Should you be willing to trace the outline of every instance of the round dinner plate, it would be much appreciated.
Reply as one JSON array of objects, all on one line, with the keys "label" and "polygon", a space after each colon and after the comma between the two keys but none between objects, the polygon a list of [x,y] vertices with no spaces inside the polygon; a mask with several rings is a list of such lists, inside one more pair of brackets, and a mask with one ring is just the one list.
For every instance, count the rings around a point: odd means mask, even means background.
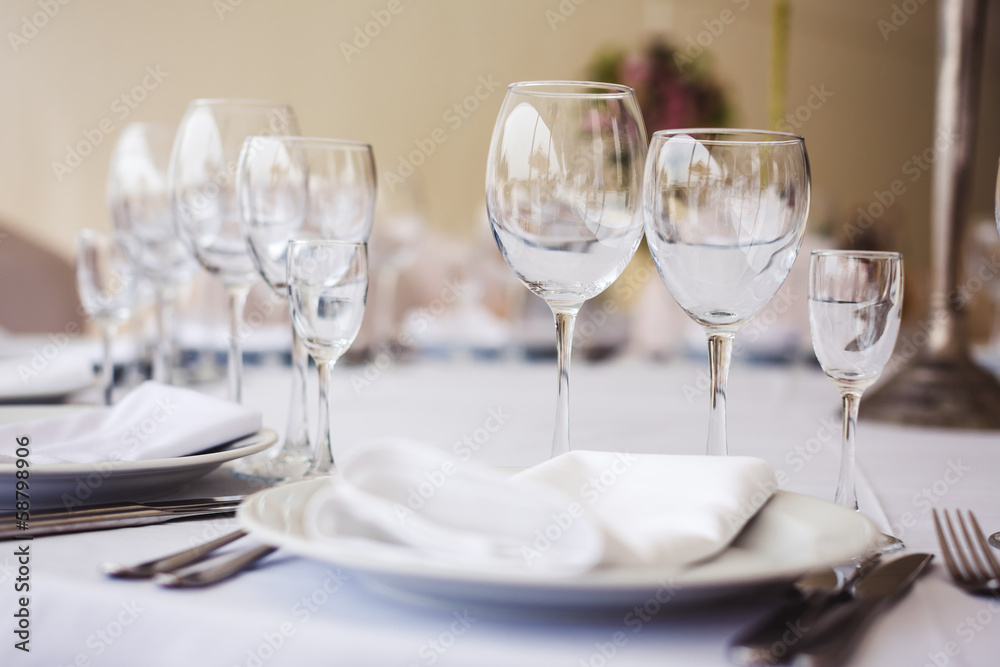
[{"label": "round dinner plate", "polygon": [[457,567],[455,563],[423,558],[388,558],[384,549],[366,549],[363,542],[310,537],[302,530],[303,511],[314,494],[332,479],[317,478],[271,488],[255,494],[240,506],[238,517],[243,526],[261,540],[296,554],[348,568],[379,590],[408,597],[489,607],[507,606],[558,609],[593,607],[620,608],[648,602],[694,603],[734,595],[792,580],[812,569],[841,564],[874,548],[881,534],[873,523],[861,514],[811,496],[778,490],[724,553],[704,563],[684,568],[628,567],[600,568],[583,574],[565,578]]},{"label": "round dinner plate", "polygon": [[[279,439],[273,430],[265,428],[256,433],[201,453],[165,459],[88,463],[34,464],[30,466],[29,487],[31,507],[35,509],[62,507],[69,509],[75,506],[125,501],[138,502],[164,496],[212,471],[224,463],[263,451]],[[72,411],[86,409],[86,406],[62,405],[58,406],[16,406],[0,407],[0,424],[53,417]],[[2,463],[0,467],[0,498],[14,500],[17,468],[14,463]],[[0,499],[0,510],[11,506]]]}]

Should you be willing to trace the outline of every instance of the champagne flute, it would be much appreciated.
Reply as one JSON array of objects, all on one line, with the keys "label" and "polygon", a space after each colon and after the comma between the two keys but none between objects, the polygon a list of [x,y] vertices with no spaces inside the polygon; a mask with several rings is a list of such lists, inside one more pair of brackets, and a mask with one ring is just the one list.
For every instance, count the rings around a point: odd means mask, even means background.
[{"label": "champagne flute", "polygon": [[153,359],[153,380],[170,382],[171,359],[173,355],[171,315],[177,289],[192,277],[199,267],[175,233],[167,183],[167,172],[175,130],[169,126],[151,123],[132,123],[123,130],[113,151],[107,179],[107,202],[114,225],[137,267],[153,285],[156,307],[156,343]]},{"label": "champagne flute", "polygon": [[643,186],[643,205],[647,241],[660,276],[676,301],[706,332],[709,346],[711,406],[707,454],[727,455],[726,392],[733,341],[739,328],[759,312],[773,297],[786,278],[799,250],[808,211],[810,192],[809,165],[803,138],[795,135],[754,130],[694,129],[655,132],[651,142]]},{"label": "champagne flute", "polygon": [[314,459],[309,474],[327,474],[334,469],[330,419],[331,405],[330,381],[334,364],[347,351],[359,332],[364,313],[368,286],[367,244],[314,240],[310,241],[290,241],[287,256],[287,287],[293,325],[316,363],[319,371],[320,413],[319,439]]},{"label": "champagne flute", "polygon": [[189,250],[205,269],[220,279],[228,292],[230,309],[230,330],[228,364],[229,398],[241,403],[242,393],[242,349],[240,335],[244,308],[250,288],[259,278],[240,228],[236,186],[237,159],[247,136],[269,134],[298,134],[298,125],[293,110],[286,104],[255,100],[202,99],[191,102],[179,126],[173,147],[169,170],[169,188],[177,233]]},{"label": "champagne flute", "polygon": [[85,312],[94,320],[101,330],[103,352],[102,375],[102,386],[105,405],[112,405],[113,375],[112,341],[119,325],[127,322],[131,315],[138,277],[129,255],[114,233],[84,228],[78,232],[76,238],[76,272],[78,293]]},{"label": "champagne flute", "polygon": [[557,81],[516,83],[509,86],[493,132],[487,164],[486,203],[493,234],[505,262],[523,284],[547,303],[554,315],[557,341],[559,384],[552,457],[569,451],[569,374],[573,328],[582,303],[606,290],[628,265],[643,235],[638,206],[646,147],[645,128],[631,87],[601,83]]},{"label": "champagne flute", "polygon": [[864,390],[876,381],[892,354],[899,331],[903,296],[903,268],[901,254],[893,252],[866,252],[818,250],[811,253],[809,291],[810,327],[814,351],[824,371],[836,384],[842,396],[844,415],[843,443],[840,473],[834,502],[852,509],[858,510],[854,476],[855,434],[859,403]]},{"label": "champagne flute", "polygon": [[[371,234],[376,194],[376,178],[373,152],[370,145],[358,142],[316,138],[255,136],[247,138],[240,156],[237,177],[241,222],[254,266],[278,297],[287,298],[287,260],[289,241],[310,239],[365,243]],[[240,471],[251,476],[286,479],[302,476],[314,458],[309,443],[306,391],[308,354],[301,338],[293,325],[293,382],[285,440],[280,449],[267,461],[247,461]]]}]

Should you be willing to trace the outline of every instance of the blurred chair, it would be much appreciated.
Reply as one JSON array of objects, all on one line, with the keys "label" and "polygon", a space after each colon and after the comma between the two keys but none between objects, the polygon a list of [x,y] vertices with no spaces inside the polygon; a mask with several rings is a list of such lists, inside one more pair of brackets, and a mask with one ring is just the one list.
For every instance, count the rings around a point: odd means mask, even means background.
[{"label": "blurred chair", "polygon": [[74,266],[53,252],[4,227],[0,227],[0,327],[10,333],[30,333],[80,331],[83,316],[76,290]]}]

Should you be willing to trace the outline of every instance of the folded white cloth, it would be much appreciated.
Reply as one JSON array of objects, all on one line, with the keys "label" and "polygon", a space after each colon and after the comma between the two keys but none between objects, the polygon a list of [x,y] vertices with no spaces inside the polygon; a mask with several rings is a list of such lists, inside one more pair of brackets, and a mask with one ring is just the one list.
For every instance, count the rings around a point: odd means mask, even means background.
[{"label": "folded white cloth", "polygon": [[[59,350],[53,345],[47,345],[31,354],[26,354],[0,359],[0,399],[9,401],[38,399],[43,397],[63,395],[90,386],[95,380],[94,366],[91,356],[87,351],[71,347]],[[51,348],[52,353],[47,356],[41,350],[48,354]]]},{"label": "folded white cloth", "polygon": [[90,408],[60,417],[0,425],[0,462],[11,462],[18,437],[26,435],[30,438],[29,462],[39,464],[147,460],[189,455],[255,433],[262,428],[261,412],[228,401],[208,396],[191,390],[150,381],[140,385],[114,406]]},{"label": "folded white cloth", "polygon": [[601,566],[643,565],[679,569],[722,552],[777,488],[772,470],[763,460],[741,457],[676,456],[576,451],[558,457],[510,478],[491,470],[465,467],[440,451],[410,441],[384,440],[367,444],[348,455],[327,488],[314,495],[303,515],[303,530],[313,539],[333,539],[341,547],[386,558],[443,562],[460,569],[533,572],[570,576]]}]

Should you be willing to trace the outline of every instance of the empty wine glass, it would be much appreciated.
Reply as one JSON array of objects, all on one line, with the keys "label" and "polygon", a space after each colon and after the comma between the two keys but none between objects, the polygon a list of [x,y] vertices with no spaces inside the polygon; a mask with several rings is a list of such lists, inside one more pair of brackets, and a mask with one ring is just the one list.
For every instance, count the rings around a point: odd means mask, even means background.
[{"label": "empty wine glass", "polygon": [[632,88],[602,83],[556,81],[516,83],[509,86],[493,132],[487,164],[486,203],[493,234],[504,260],[520,281],[549,305],[555,317],[558,356],[559,388],[552,457],[570,450],[568,399],[571,344],[576,316],[585,301],[603,292],[625,269],[642,239],[642,222],[638,214],[643,162],[646,151],[645,130]]},{"label": "empty wine glass", "polygon": [[153,380],[168,382],[172,355],[172,308],[178,288],[189,280],[199,267],[192,256],[180,241],[174,227],[167,181],[167,172],[175,130],[170,126],[151,123],[132,123],[123,130],[113,151],[107,179],[107,202],[114,226],[136,265],[153,286],[156,306],[156,343],[153,359]]},{"label": "empty wine glass", "polygon": [[[246,139],[241,153],[237,175],[241,222],[254,265],[277,296],[287,298],[287,257],[290,240],[329,240],[366,243],[371,233],[376,194],[376,179],[373,153],[370,145],[357,142],[317,138],[256,136]],[[248,462],[247,466],[241,466],[241,474],[284,479],[302,476],[314,457],[309,445],[306,391],[308,354],[301,338],[293,325],[293,381],[285,441],[270,460]]]},{"label": "empty wine glass", "polygon": [[330,421],[331,401],[330,384],[333,365],[350,347],[359,332],[364,313],[368,286],[367,244],[330,241],[290,241],[287,257],[287,287],[293,325],[316,363],[319,373],[320,408],[319,439],[309,474],[323,474],[331,472],[334,466]]},{"label": "empty wine glass", "polygon": [[131,315],[138,277],[129,255],[114,233],[84,228],[78,232],[76,238],[76,273],[78,293],[84,310],[101,329],[103,350],[102,373],[102,386],[105,405],[112,405],[113,373],[112,342],[118,326],[128,321]]},{"label": "empty wine glass", "polygon": [[242,368],[242,350],[240,334],[244,308],[250,288],[259,278],[242,233],[236,190],[236,175],[238,159],[244,140],[251,135],[298,135],[297,121],[290,105],[254,100],[196,100],[190,103],[177,131],[169,168],[169,184],[173,213],[178,234],[189,250],[207,271],[217,276],[226,288],[230,305],[230,327],[228,364],[229,396],[232,401],[241,402]]},{"label": "empty wine glass", "polygon": [[711,406],[707,453],[725,456],[728,452],[726,429],[726,391],[733,341],[739,328],[759,312],[773,297],[787,277],[800,246],[809,206],[810,174],[804,140],[797,135],[753,130],[695,129],[655,132],[650,145],[643,187],[643,205],[647,242],[660,276],[676,301],[707,333],[709,347]]},{"label": "empty wine glass", "polygon": [[810,327],[814,351],[825,373],[834,380],[842,396],[844,415],[843,443],[840,473],[834,502],[852,509],[858,509],[854,478],[855,434],[859,403],[864,390],[876,381],[892,354],[898,336],[903,298],[902,259],[899,253],[820,250],[811,253],[809,291]]}]

